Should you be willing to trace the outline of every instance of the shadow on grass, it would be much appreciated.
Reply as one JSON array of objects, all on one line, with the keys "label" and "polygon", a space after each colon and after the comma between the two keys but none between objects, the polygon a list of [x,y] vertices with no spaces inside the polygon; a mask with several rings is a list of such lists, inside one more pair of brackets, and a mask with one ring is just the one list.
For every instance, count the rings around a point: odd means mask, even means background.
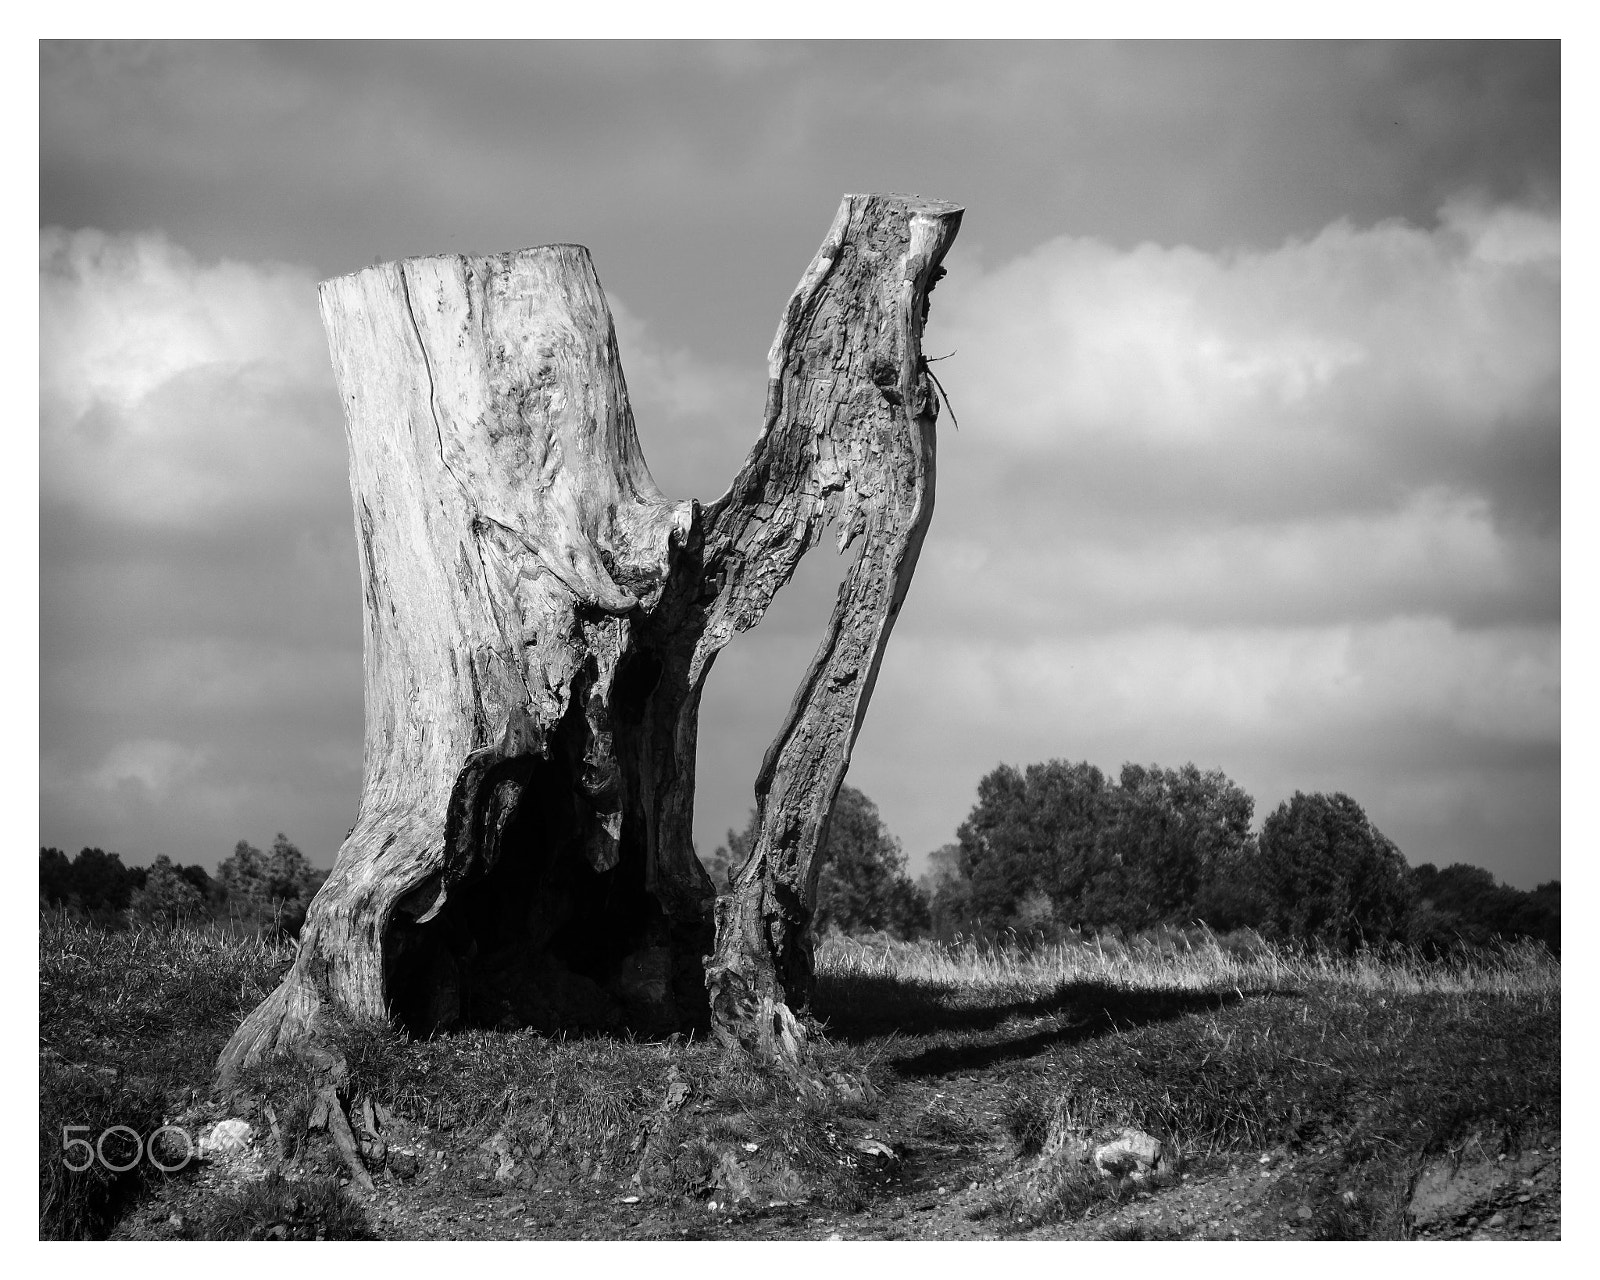
[{"label": "shadow on grass", "polygon": [[1208,992],[1131,990],[1097,982],[1066,982],[1046,995],[977,1006],[953,1005],[960,989],[950,984],[900,980],[892,977],[854,975],[843,981],[820,980],[813,1008],[831,1039],[856,1042],[893,1034],[934,1040],[889,1060],[891,1067],[904,1078],[982,1069],[999,1062],[1030,1057],[1051,1047],[1076,1042],[1119,1030],[1237,1005],[1245,996],[1289,996],[1295,993],[1278,990]]}]

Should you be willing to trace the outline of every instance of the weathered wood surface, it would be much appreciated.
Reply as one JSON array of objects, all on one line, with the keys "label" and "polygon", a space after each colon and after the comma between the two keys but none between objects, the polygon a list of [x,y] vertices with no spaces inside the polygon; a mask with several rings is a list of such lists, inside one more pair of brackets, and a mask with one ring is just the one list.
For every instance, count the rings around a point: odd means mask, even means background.
[{"label": "weathered wood surface", "polygon": [[827,522],[838,521],[840,550],[859,540],[857,556],[842,582],[825,634],[757,778],[759,836],[719,910],[716,951],[706,970],[716,1027],[768,1053],[794,1053],[794,1009],[808,1002],[814,973],[810,922],[827,823],[872,691],[888,636],[904,599],[933,509],[937,402],[920,346],[929,298],[962,212],[946,204],[897,205],[881,198],[847,198],[784,314],[769,356],[768,415],[761,438],[728,493],[706,512],[707,542],[731,568],[700,645],[705,653],[755,622]]},{"label": "weathered wood surface", "polygon": [[[767,410],[760,437],[729,491],[710,505],[668,501],[653,483],[637,444],[609,312],[586,250],[564,244],[487,257],[436,257],[380,266],[323,284],[321,305],[345,410],[364,601],[366,692],[364,779],[358,817],[309,913],[292,972],[235,1034],[218,1064],[225,1077],[261,1055],[313,1040],[327,1015],[394,1016],[420,1034],[465,1022],[627,1025],[648,1031],[712,1021],[722,1034],[772,1053],[792,1046],[792,1014],[809,996],[817,850],[932,510],[935,403],[919,344],[929,294],[960,219],[957,207],[910,197],[849,196],[785,311],[771,353]],[[858,549],[818,652],[757,780],[762,835],[722,908],[712,957],[712,890],[691,845],[699,695],[718,650],[760,616],[830,521]]]}]

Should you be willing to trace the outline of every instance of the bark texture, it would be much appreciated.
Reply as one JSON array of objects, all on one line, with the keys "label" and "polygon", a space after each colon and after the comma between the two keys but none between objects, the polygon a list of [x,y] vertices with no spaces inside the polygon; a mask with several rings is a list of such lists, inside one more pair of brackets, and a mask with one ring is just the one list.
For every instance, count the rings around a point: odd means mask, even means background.
[{"label": "bark texture", "polygon": [[[793,1010],[809,998],[816,853],[932,510],[935,403],[919,345],[929,294],[961,217],[957,207],[904,196],[848,196],[784,313],[770,356],[770,383],[762,434],[728,492],[710,505],[668,501],[653,483],[638,446],[608,309],[586,249],[565,244],[488,257],[427,257],[373,268],[323,284],[320,302],[345,411],[364,598],[366,707],[363,791],[356,821],[308,915],[292,971],[234,1035],[218,1064],[224,1078],[260,1056],[315,1040],[331,1015],[392,1016],[417,1035],[465,1024],[660,1031],[713,1024],[722,1036],[777,1054],[795,1049]],[[714,890],[694,855],[691,832],[700,692],[719,649],[754,624],[831,521],[843,546],[860,543],[819,649],[757,780],[762,835],[713,922]]]}]

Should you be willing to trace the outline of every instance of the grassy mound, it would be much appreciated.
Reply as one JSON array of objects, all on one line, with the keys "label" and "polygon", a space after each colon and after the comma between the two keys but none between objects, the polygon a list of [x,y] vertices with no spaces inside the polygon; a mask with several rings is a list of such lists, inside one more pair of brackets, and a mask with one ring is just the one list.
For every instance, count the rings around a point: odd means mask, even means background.
[{"label": "grassy mound", "polygon": [[[213,1061],[239,1020],[270,992],[292,959],[292,948],[209,929],[144,929],[112,931],[57,913],[40,913],[40,1107],[39,1146],[41,1239],[102,1237],[124,1209],[165,1175],[148,1157],[135,1158],[134,1139],[119,1130],[104,1141],[104,1161],[66,1143],[78,1137],[95,1147],[117,1125],[133,1131],[142,1146],[167,1121],[176,1120],[196,1096],[209,1092]],[[183,1142],[169,1134],[176,1148],[158,1153],[159,1164],[176,1165],[184,1155]]]},{"label": "grassy mound", "polygon": [[[1248,1153],[1275,1151],[1293,1156],[1297,1205],[1310,1205],[1318,1236],[1393,1237],[1406,1234],[1405,1199],[1423,1161],[1487,1139],[1513,1152],[1526,1134],[1559,1126],[1559,962],[1538,946],[1462,951],[1437,962],[1409,953],[1295,954],[1266,945],[1253,935],[1219,939],[1203,930],[1049,945],[955,946],[827,938],[820,949],[812,1056],[801,1074],[764,1069],[705,1042],[476,1030],[428,1041],[410,1041],[386,1024],[346,1024],[336,1035],[349,1070],[339,1089],[365,1165],[352,1170],[317,1117],[320,1081],[311,1064],[291,1056],[263,1064],[246,1075],[243,1103],[266,1164],[201,1196],[194,1162],[165,1174],[119,1129],[80,1173],[63,1163],[63,1135],[85,1135],[91,1145],[116,1125],[144,1139],[166,1124],[224,1114],[210,1092],[215,1055],[241,1018],[272,988],[293,957],[286,947],[201,928],[111,933],[59,917],[41,917],[41,1237],[103,1237],[137,1205],[162,1203],[189,1188],[178,1234],[187,1238],[344,1239],[383,1233],[346,1182],[373,1177],[383,1196],[439,1207],[445,1221],[454,1205],[526,1205],[529,1230],[690,1235],[711,1207],[736,1232],[774,1206],[811,1206],[770,1231],[803,1230],[806,1212],[858,1215],[870,1232],[902,1197],[921,1203],[936,1184],[983,1183],[971,1213],[999,1233],[1069,1227],[1131,1196],[1147,1196]],[[1152,1178],[1103,1178],[1084,1158],[1094,1138],[1131,1126],[1163,1143],[1165,1158]],[[572,1196],[574,1208],[560,1224],[532,1210]],[[162,1163],[183,1164],[171,1141],[157,1147]]]}]

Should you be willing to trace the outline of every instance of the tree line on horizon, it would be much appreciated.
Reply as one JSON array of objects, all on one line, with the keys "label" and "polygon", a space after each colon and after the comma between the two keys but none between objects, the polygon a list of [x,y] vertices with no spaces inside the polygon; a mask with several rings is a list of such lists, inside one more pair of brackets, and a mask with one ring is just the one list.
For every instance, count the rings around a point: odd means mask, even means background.
[{"label": "tree line on horizon", "polygon": [[241,839],[231,856],[220,862],[215,877],[200,865],[180,866],[161,854],[147,867],[125,867],[118,853],[86,847],[70,861],[62,850],[48,846],[40,849],[40,906],[71,911],[103,924],[173,925],[220,920],[252,929],[297,936],[311,900],[330,872],[316,868],[282,832],[266,852]]},{"label": "tree line on horizon", "polygon": [[[1125,764],[1115,779],[1089,763],[1054,760],[1020,769],[1002,764],[979,781],[977,801],[951,843],[930,854],[928,871],[915,883],[907,876],[907,858],[869,798],[847,784],[841,788],[821,858],[815,926],[849,933],[880,932],[903,938],[999,937],[1011,932],[1048,941],[1094,933],[1204,924],[1220,933],[1247,928],[1280,942],[1349,952],[1363,945],[1403,943],[1435,955],[1461,944],[1481,945],[1495,938],[1535,938],[1560,953],[1560,884],[1552,880],[1527,893],[1499,883],[1489,871],[1467,864],[1411,866],[1353,799],[1342,793],[1294,793],[1253,830],[1254,800],[1220,771]],[[748,856],[758,828],[753,809],[747,824],[703,861],[721,893]]]},{"label": "tree line on horizon", "polygon": [[[883,933],[902,938],[1000,937],[1010,932],[1049,941],[1092,933],[1203,923],[1220,933],[1249,928],[1280,942],[1348,951],[1365,944],[1404,943],[1435,954],[1457,945],[1526,936],[1560,950],[1560,882],[1554,879],[1527,893],[1499,883],[1489,871],[1467,864],[1411,866],[1353,799],[1341,793],[1295,793],[1253,830],[1254,800],[1220,771],[1125,764],[1115,779],[1089,763],[1054,760],[1020,769],[1002,764],[980,780],[976,802],[952,842],[930,854],[928,870],[915,882],[908,875],[906,855],[869,796],[846,784],[839,792],[821,856],[814,927],[820,932]],[[40,849],[40,903],[109,924],[167,925],[215,920],[297,936],[312,898],[329,873],[315,868],[281,832],[267,851],[241,840],[214,876],[199,865],[179,866],[163,855],[147,867],[127,867],[116,853],[86,847],[72,860],[56,847]],[[734,831],[702,862],[721,894],[747,858],[759,829],[754,809],[742,831]]]}]

